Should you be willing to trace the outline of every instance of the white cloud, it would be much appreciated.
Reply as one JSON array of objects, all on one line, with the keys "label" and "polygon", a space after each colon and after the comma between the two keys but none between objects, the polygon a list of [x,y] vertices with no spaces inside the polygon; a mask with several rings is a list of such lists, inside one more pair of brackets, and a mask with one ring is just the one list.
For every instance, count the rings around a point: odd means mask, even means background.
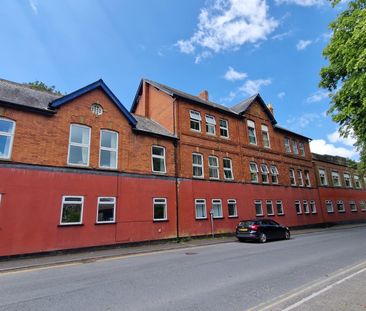
[{"label": "white cloud", "polygon": [[195,60],[195,64],[197,64],[201,62],[202,60],[212,56],[212,53],[209,51],[203,51],[202,53],[196,56]]},{"label": "white cloud", "polygon": [[285,92],[281,92],[277,94],[277,97],[281,99],[283,99],[285,97],[286,93]]},{"label": "white cloud", "polygon": [[275,0],[276,4],[294,4],[306,7],[313,6],[321,6],[325,4],[325,1],[323,0]]},{"label": "white cloud", "polygon": [[244,80],[247,76],[247,74],[243,72],[239,72],[235,70],[231,67],[230,66],[227,72],[226,72],[224,76],[225,80],[232,81],[240,80]]},{"label": "white cloud", "polygon": [[271,84],[273,80],[269,79],[258,79],[256,80],[247,80],[240,88],[239,86],[239,91],[245,94],[249,95],[253,95],[259,92],[262,86],[267,86]]},{"label": "white cloud", "polygon": [[[301,129],[306,127],[316,121],[319,121],[320,118],[321,120],[321,116],[319,114],[313,113],[306,113],[300,116],[294,117],[293,117],[287,120],[286,123],[293,129]],[[319,126],[319,122],[318,123]]]},{"label": "white cloud", "polygon": [[[190,54],[197,53],[196,62],[204,51],[210,51],[217,53],[229,50],[234,50],[239,49],[244,43],[255,43],[261,40],[266,40],[268,35],[278,26],[278,22],[273,18],[268,16],[268,7],[265,0],[212,0],[208,6],[202,9],[198,17],[198,23],[196,32],[188,40],[179,40],[176,44],[182,53]],[[198,62],[203,58],[201,57]]]},{"label": "white cloud", "polygon": [[347,146],[353,147],[356,142],[356,140],[353,136],[352,133],[346,138],[341,137],[337,129],[336,131],[328,135],[327,136],[329,141],[333,143],[339,143],[343,144]]},{"label": "white cloud", "polygon": [[329,92],[324,90],[320,90],[316,92],[309,96],[306,100],[307,103],[312,103],[319,102],[329,97]]},{"label": "white cloud", "polygon": [[38,12],[38,1],[36,0],[30,0],[28,1],[30,6],[35,14],[39,13]]},{"label": "white cloud", "polygon": [[297,50],[303,50],[307,48],[312,42],[311,40],[300,40],[296,45]]},{"label": "white cloud", "polygon": [[332,144],[326,142],[325,140],[321,139],[315,139],[317,140],[312,140],[310,143],[310,148],[312,152],[320,154],[326,154],[335,156],[339,156],[351,158],[357,158],[358,154],[355,149],[350,149],[352,150],[342,147],[337,147]]},{"label": "white cloud", "polygon": [[289,36],[292,34],[292,31],[289,31],[282,33],[272,36],[272,39],[275,40],[280,40],[280,41]]}]

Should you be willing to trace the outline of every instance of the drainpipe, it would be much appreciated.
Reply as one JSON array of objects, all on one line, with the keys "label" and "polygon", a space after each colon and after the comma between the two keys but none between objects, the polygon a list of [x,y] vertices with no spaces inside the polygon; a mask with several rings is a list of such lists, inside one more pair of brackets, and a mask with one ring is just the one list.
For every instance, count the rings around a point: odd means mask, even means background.
[{"label": "drainpipe", "polygon": [[[174,140],[174,159],[175,175],[175,179],[176,207],[176,237],[178,242],[180,241],[179,224],[179,179],[178,168],[179,170],[178,161],[178,150],[179,144],[177,139],[175,142]],[[174,98],[172,102],[173,108],[173,133],[178,136],[178,132],[177,128],[179,127],[178,113],[176,113],[177,108],[176,107],[176,98]]]}]

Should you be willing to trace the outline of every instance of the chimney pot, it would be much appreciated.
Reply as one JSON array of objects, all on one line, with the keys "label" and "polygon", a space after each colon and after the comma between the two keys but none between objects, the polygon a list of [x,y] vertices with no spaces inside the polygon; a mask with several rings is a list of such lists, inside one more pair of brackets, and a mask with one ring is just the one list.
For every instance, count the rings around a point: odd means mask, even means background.
[{"label": "chimney pot", "polygon": [[206,101],[208,101],[208,91],[206,90],[204,90],[200,92],[199,95],[200,98]]},{"label": "chimney pot", "polygon": [[274,115],[274,111],[273,106],[270,102],[267,106],[272,115]]}]

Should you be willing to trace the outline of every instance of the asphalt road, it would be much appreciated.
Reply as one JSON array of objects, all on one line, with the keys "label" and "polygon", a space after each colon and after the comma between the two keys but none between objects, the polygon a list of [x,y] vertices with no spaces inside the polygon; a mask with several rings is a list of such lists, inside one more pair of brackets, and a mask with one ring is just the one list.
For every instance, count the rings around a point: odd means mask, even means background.
[{"label": "asphalt road", "polygon": [[[366,289],[365,274],[360,271],[366,263],[366,226],[343,229],[300,235],[288,241],[277,241],[264,244],[235,242],[154,253],[107,259],[86,263],[76,263],[68,265],[5,273],[0,274],[0,310],[120,310],[125,311],[134,310],[211,310],[286,310],[317,310],[322,300],[336,304],[331,310],[349,310],[345,308],[337,308],[336,299],[331,298],[334,293],[338,299],[347,297],[345,282],[353,281],[353,286],[347,287],[350,294],[358,297],[357,306],[364,306]],[[320,292],[310,300],[309,295]],[[356,273],[355,277],[344,280]]]}]

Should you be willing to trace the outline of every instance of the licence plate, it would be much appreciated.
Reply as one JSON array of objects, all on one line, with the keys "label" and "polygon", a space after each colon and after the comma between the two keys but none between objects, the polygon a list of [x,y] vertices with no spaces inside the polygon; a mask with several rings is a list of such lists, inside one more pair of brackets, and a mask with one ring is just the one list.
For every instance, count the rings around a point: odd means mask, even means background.
[{"label": "licence plate", "polygon": [[241,232],[245,232],[249,230],[246,228],[240,228],[239,231]]}]

